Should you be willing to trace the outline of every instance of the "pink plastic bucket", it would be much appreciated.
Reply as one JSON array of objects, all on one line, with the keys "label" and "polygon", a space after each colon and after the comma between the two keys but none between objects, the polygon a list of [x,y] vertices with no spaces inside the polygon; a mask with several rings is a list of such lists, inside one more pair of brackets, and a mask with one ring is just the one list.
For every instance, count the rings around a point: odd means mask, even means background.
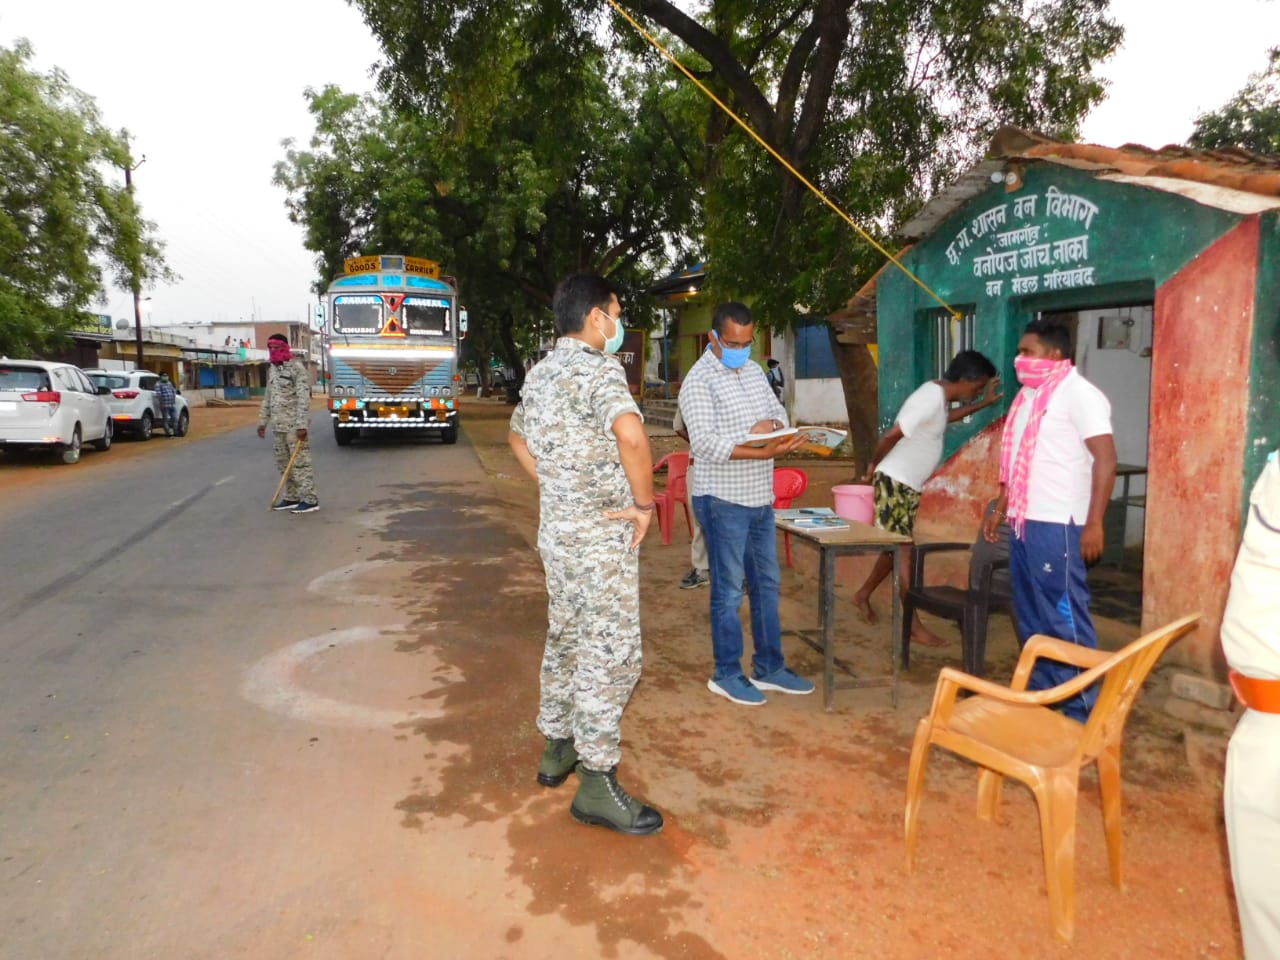
[{"label": "pink plastic bucket", "polygon": [[874,491],[871,485],[837,485],[832,488],[834,499],[834,508],[837,515],[856,522],[874,524]]}]

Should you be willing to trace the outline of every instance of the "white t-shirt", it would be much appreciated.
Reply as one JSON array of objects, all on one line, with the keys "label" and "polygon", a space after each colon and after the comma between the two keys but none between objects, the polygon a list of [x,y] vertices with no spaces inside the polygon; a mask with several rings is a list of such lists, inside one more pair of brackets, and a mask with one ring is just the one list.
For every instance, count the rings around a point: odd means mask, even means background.
[{"label": "white t-shirt", "polygon": [[[1028,477],[1028,499],[1026,519],[1043,522],[1084,524],[1087,519],[1091,497],[1093,457],[1084,441],[1092,437],[1112,434],[1109,400],[1099,389],[1084,378],[1073,368],[1054,393],[1049,403],[1040,427]],[[1015,448],[1020,444],[1032,406],[1034,391],[1019,410],[1012,437]]]},{"label": "white t-shirt", "polygon": [[895,422],[904,435],[877,466],[876,470],[917,491],[921,490],[942,459],[943,441],[948,415],[944,389],[941,384],[931,381],[921,386],[909,396],[900,409]]}]

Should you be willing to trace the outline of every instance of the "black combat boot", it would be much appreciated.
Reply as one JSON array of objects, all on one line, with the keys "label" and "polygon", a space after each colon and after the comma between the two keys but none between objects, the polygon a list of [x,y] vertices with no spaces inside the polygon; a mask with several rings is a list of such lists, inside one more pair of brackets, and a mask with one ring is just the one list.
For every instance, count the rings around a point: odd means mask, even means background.
[{"label": "black combat boot", "polygon": [[565,781],[578,762],[578,755],[572,738],[562,739],[548,738],[539,766],[537,780],[541,785],[549,787],[558,787]]},{"label": "black combat boot", "polygon": [[655,809],[632,797],[617,783],[616,767],[605,771],[595,771],[579,765],[580,785],[571,806],[571,814],[578,821],[587,824],[604,826],[619,832],[634,835],[647,835],[659,831],[663,825],[662,815]]}]

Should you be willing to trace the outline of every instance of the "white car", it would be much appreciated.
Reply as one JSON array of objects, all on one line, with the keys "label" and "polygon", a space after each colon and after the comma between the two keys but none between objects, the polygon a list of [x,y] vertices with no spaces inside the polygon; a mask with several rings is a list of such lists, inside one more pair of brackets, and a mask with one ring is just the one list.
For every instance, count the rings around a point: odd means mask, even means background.
[{"label": "white car", "polygon": [[79,461],[82,443],[90,442],[99,450],[109,450],[113,440],[114,426],[106,399],[110,391],[91,382],[79,368],[69,364],[36,360],[18,360],[0,359],[0,449],[46,448],[57,452],[65,463],[72,464]]},{"label": "white car", "polygon": [[[84,372],[98,386],[108,388],[110,394],[107,398],[116,429],[130,433],[142,440],[149,440],[155,428],[163,428],[164,422],[159,403],[154,394],[159,375],[150,371],[138,370],[120,371],[96,369],[89,369]],[[185,436],[188,431],[190,420],[188,404],[179,391],[175,398],[176,436]]]}]

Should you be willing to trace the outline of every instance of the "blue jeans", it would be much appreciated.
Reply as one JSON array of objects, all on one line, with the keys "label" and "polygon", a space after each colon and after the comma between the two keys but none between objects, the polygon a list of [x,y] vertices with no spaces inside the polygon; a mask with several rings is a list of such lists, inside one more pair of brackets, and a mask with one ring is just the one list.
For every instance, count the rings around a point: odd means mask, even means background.
[{"label": "blue jeans", "polygon": [[[1034,634],[1043,634],[1091,648],[1097,649],[1097,637],[1089,609],[1090,596],[1086,579],[1086,568],[1080,552],[1081,527],[1075,524],[1061,524],[1027,520],[1022,538],[1010,536],[1010,574],[1017,630],[1022,645]],[[1068,682],[1082,672],[1079,668],[1050,659],[1039,659],[1033,669],[1028,685],[1028,690],[1043,690]],[[1097,685],[1055,706],[1072,719],[1085,723],[1097,697]]]},{"label": "blue jeans", "polygon": [[750,615],[754,650],[752,661],[754,677],[770,675],[784,666],[778,608],[780,580],[774,519],[772,506],[746,507],[710,496],[694,496],[692,501],[695,514],[703,530],[708,553],[710,574],[710,617],[715,668],[713,679],[720,680],[742,675],[743,633],[739,614],[744,576],[749,586]]}]

